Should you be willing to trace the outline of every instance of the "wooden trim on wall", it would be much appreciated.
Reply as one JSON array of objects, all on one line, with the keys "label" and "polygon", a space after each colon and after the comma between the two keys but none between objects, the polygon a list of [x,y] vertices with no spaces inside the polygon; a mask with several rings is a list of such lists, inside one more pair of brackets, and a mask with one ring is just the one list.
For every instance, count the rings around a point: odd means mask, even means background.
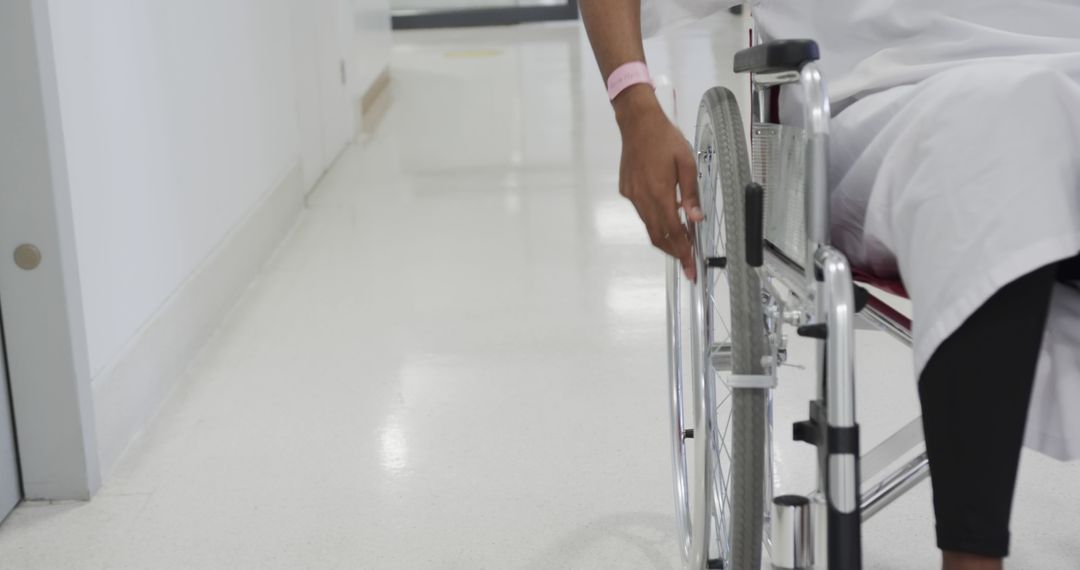
[{"label": "wooden trim on wall", "polygon": [[391,98],[391,76],[389,68],[384,68],[362,96],[360,102],[360,133],[372,133],[381,122],[390,106]]},{"label": "wooden trim on wall", "polygon": [[389,68],[384,68],[376,78],[372,84],[361,97],[361,113],[366,116],[379,101],[378,100],[388,90],[391,80]]}]

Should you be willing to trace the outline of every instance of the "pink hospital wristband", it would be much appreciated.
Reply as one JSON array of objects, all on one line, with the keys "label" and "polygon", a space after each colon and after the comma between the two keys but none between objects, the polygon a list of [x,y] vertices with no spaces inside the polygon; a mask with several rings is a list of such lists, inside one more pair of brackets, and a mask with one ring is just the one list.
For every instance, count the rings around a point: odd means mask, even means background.
[{"label": "pink hospital wristband", "polygon": [[609,99],[613,100],[623,91],[631,86],[642,83],[653,85],[648,69],[645,63],[638,61],[624,63],[614,70],[609,76],[607,80],[607,84]]}]

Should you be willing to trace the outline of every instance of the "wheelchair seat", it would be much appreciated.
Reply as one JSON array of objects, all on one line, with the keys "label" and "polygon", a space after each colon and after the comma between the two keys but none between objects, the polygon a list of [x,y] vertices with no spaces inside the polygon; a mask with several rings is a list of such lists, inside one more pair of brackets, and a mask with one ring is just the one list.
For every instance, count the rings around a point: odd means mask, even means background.
[{"label": "wheelchair seat", "polygon": [[853,278],[856,282],[868,285],[905,299],[910,299],[910,298],[903,283],[899,279],[878,277],[868,272],[855,268],[853,270]]},{"label": "wheelchair seat", "polygon": [[[912,323],[911,318],[895,308],[872,290],[867,290],[867,299],[862,315],[879,329],[889,333],[910,346],[912,341]],[[855,267],[852,272],[853,279],[857,284],[866,285],[878,290],[909,300],[910,298],[903,283],[898,279],[879,277]]]}]

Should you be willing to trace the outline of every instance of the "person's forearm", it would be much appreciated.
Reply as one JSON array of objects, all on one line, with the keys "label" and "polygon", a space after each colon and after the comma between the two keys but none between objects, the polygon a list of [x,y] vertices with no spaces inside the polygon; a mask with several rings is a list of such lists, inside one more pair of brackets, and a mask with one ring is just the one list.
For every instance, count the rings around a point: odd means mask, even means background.
[{"label": "person's forearm", "polygon": [[[686,140],[676,126],[671,123],[660,107],[651,85],[644,83],[636,83],[618,93],[612,102],[622,137],[622,155],[619,172],[619,192],[632,203],[644,223],[651,242],[654,246],[679,260],[688,279],[694,281],[697,275],[691,237],[679,214],[680,207],[685,213],[687,222],[698,223],[704,219],[698,196],[695,159]],[[645,62],[640,24],[641,9],[640,0],[580,0],[581,12],[596,58],[605,81],[621,65],[634,61]]]},{"label": "person's forearm", "polygon": [[[585,26],[602,75],[605,81],[618,66],[628,62],[645,60],[640,24],[640,0],[581,0],[580,8]],[[659,108],[653,91],[646,85],[640,84],[627,89],[613,101],[618,123],[623,126],[642,109]]]},{"label": "person's forearm", "polygon": [[640,0],[581,0],[580,7],[582,17],[601,72],[605,79],[621,64],[633,61],[644,61],[644,53],[640,25]]}]

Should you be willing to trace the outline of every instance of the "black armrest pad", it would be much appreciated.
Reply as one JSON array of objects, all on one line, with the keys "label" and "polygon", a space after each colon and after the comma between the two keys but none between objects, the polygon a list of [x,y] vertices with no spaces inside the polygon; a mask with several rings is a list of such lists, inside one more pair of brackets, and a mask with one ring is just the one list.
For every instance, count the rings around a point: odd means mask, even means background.
[{"label": "black armrest pad", "polygon": [[798,71],[805,63],[819,59],[819,47],[813,40],[802,39],[781,40],[764,43],[737,52],[734,58],[734,72],[739,73],[747,72],[758,73],[773,73],[787,71]]}]

